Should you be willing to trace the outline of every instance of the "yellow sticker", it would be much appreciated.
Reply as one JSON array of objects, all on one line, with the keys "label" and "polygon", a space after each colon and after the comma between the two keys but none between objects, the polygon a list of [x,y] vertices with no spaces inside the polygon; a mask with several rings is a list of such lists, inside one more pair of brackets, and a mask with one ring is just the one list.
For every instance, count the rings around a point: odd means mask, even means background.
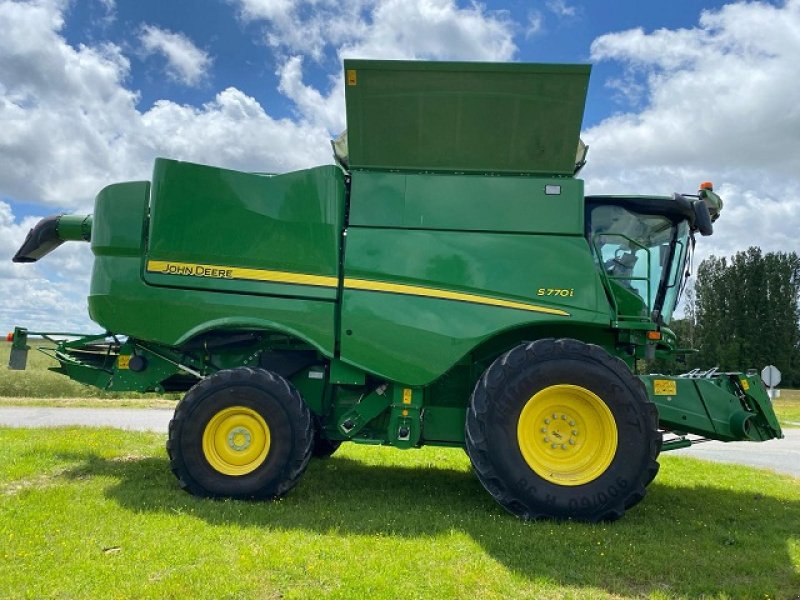
[{"label": "yellow sticker", "polygon": [[411,404],[412,400],[412,390],[409,388],[405,388],[403,391],[403,401],[402,399],[403,404]]},{"label": "yellow sticker", "polygon": [[130,355],[118,355],[117,368],[121,370],[124,369],[129,369],[129,365],[131,357]]},{"label": "yellow sticker", "polygon": [[357,71],[354,69],[348,69],[346,74],[347,82],[347,86],[357,86]]},{"label": "yellow sticker", "polygon": [[745,379],[740,379],[740,382],[744,391],[748,391],[750,386],[749,387],[749,382]]},{"label": "yellow sticker", "polygon": [[677,394],[677,386],[676,381],[672,380],[653,380],[654,392],[655,395],[667,395],[672,396]]}]

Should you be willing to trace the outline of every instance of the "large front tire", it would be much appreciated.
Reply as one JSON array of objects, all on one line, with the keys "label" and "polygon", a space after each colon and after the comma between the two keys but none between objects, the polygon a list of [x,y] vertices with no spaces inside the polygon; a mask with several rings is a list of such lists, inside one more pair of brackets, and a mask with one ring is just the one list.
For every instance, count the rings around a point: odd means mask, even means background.
[{"label": "large front tire", "polygon": [[167,446],[171,467],[182,488],[197,496],[247,499],[267,499],[282,496],[294,486],[306,468],[313,448],[313,431],[311,413],[295,388],[281,376],[261,369],[238,368],[219,372],[205,379],[190,389],[178,405],[169,426]]},{"label": "large front tire", "polygon": [[542,518],[575,519],[593,522],[616,519],[644,497],[646,487],[658,471],[657,457],[661,442],[656,408],[648,399],[643,386],[622,361],[611,356],[598,346],[569,339],[544,339],[518,346],[498,358],[482,375],[472,395],[466,421],[466,449],[479,480],[495,499],[510,512],[525,519]]}]

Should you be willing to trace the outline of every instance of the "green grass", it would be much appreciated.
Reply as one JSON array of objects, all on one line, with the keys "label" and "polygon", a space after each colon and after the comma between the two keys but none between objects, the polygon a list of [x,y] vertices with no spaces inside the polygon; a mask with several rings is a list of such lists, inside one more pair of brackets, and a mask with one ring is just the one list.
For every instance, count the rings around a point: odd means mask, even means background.
[{"label": "green grass", "polygon": [[161,435],[128,433],[104,429],[0,430],[0,598],[108,598],[499,598],[795,598],[800,590],[800,480],[756,470],[666,456],[646,499],[618,523],[595,525],[547,522],[524,523],[502,512],[469,471],[467,459],[460,450],[428,448],[408,453],[388,448],[345,445],[331,460],[313,461],[297,489],[278,502],[208,501],[182,493],[168,469]]},{"label": "green grass", "polygon": [[773,406],[778,417],[783,427],[800,427],[800,390],[781,390],[781,397],[773,400]]},{"label": "green grass", "polygon": [[31,340],[26,371],[13,371],[7,368],[11,344],[3,340],[0,344],[0,406],[18,405],[35,406],[129,407],[156,408],[174,407],[178,395],[161,395],[124,392],[106,392],[98,388],[78,383],[61,374],[51,372],[47,369],[58,365],[57,361],[37,350],[40,343]]}]

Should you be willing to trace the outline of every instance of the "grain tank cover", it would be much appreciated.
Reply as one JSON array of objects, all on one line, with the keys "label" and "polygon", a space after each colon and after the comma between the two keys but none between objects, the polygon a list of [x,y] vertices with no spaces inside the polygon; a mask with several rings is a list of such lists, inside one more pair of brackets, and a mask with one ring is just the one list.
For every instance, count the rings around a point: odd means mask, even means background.
[{"label": "grain tank cover", "polygon": [[344,60],[350,168],[479,173],[508,173],[573,176],[590,71],[590,65]]}]

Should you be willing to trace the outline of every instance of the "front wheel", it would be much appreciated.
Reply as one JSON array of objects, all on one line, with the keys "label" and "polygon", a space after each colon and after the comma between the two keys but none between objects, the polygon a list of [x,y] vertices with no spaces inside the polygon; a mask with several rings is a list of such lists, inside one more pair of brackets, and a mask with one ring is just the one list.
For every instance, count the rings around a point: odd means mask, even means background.
[{"label": "front wheel", "polygon": [[498,358],[483,374],[472,395],[466,421],[466,449],[479,480],[498,502],[512,513],[526,519],[544,517],[593,521],[616,519],[644,497],[646,486],[657,473],[661,437],[657,427],[658,416],[639,379],[633,375],[624,363],[598,346],[569,339],[544,339],[518,346]]},{"label": "front wheel", "polygon": [[313,431],[311,413],[295,388],[285,379],[266,370],[246,368],[219,371],[191,388],[178,405],[169,426],[167,446],[171,468],[183,488],[193,494],[201,496],[241,498],[276,498],[288,492],[306,469],[313,448]]}]

